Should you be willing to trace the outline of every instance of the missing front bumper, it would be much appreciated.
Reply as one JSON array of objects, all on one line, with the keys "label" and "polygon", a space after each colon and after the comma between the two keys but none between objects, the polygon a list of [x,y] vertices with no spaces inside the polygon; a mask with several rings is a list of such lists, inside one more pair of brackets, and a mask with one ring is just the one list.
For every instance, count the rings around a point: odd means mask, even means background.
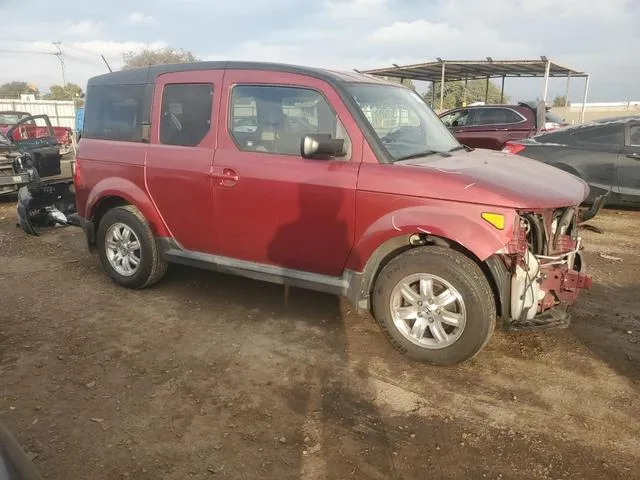
[{"label": "missing front bumper", "polygon": [[529,320],[513,321],[505,325],[505,330],[510,331],[535,331],[551,329],[557,329],[568,328],[570,325],[572,317],[567,310],[567,306],[563,305],[559,305],[539,314]]}]

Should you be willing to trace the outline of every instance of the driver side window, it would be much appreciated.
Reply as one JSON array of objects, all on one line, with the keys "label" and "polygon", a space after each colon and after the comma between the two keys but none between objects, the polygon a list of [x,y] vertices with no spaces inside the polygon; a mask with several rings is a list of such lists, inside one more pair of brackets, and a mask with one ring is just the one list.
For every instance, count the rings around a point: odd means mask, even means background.
[{"label": "driver side window", "polygon": [[[301,143],[304,136],[310,134],[330,134],[332,138],[345,140],[345,150],[350,153],[350,141],[344,128],[329,104],[319,92],[306,88],[263,85],[236,85],[232,91],[229,132],[240,150],[297,156],[301,156]],[[348,160],[350,154],[340,159]]]},{"label": "driver side window", "polygon": [[467,125],[469,120],[469,110],[460,110],[447,114],[440,118],[447,127],[458,127]]}]

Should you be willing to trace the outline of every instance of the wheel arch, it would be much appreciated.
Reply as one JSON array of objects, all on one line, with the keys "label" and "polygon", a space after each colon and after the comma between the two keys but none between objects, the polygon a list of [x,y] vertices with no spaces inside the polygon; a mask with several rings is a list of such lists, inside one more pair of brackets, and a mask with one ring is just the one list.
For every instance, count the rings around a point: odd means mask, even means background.
[{"label": "wheel arch", "polygon": [[87,241],[91,250],[95,249],[96,241],[96,233],[101,220],[105,213],[113,208],[132,204],[128,200],[118,195],[111,195],[100,198],[95,204],[87,217],[87,221],[91,223],[90,227],[87,232]]},{"label": "wheel arch", "polygon": [[355,287],[351,289],[349,296],[358,313],[370,312],[371,306],[371,298],[378,277],[385,266],[395,258],[408,251],[421,246],[438,246],[448,248],[463,254],[469,258],[480,267],[491,287],[494,297],[496,311],[499,316],[507,316],[510,308],[509,299],[510,275],[502,259],[497,255],[492,255],[484,261],[463,245],[447,237],[430,235],[418,231],[413,233],[394,236],[377,247],[368,259],[362,273],[355,275],[357,279]]},{"label": "wheel arch", "polygon": [[127,179],[114,177],[101,180],[91,191],[86,203],[86,215],[85,220],[87,239],[90,247],[95,244],[95,236],[100,220],[107,211],[112,208],[125,205],[133,205],[138,209],[148,222],[152,231],[155,236],[172,236],[150,197],[139,186]]}]

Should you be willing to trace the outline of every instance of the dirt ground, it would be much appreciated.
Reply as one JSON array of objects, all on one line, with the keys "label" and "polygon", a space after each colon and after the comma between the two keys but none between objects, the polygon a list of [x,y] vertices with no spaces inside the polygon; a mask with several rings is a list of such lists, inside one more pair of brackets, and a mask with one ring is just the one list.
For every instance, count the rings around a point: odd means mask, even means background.
[{"label": "dirt ground", "polygon": [[571,329],[539,333],[507,334],[497,331],[485,350],[468,364],[450,368],[423,366],[407,359],[389,347],[371,318],[356,317],[343,300],[292,288],[288,306],[284,305],[282,287],[175,266],[161,283],[146,291],[129,291],[113,285],[85,247],[82,232],[74,228],[55,229],[36,239],[15,228],[14,202],[0,205],[0,419],[15,435],[47,478],[56,479],[350,479],[640,479],[640,227],[640,212],[604,212],[590,223],[605,233],[585,232],[586,257],[596,285],[579,299]]}]

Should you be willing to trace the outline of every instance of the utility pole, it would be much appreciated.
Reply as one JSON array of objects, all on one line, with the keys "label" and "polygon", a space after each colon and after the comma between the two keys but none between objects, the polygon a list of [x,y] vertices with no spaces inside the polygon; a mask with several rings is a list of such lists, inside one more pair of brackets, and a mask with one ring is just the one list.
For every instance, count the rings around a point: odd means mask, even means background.
[{"label": "utility pole", "polygon": [[64,58],[64,54],[62,50],[62,42],[58,41],[54,41],[56,42],[52,42],[55,47],[56,45],[56,47],[58,51],[54,54],[58,59],[60,61],[62,73],[63,84],[63,88],[67,89],[66,88],[67,83],[66,80],[65,63]]}]

